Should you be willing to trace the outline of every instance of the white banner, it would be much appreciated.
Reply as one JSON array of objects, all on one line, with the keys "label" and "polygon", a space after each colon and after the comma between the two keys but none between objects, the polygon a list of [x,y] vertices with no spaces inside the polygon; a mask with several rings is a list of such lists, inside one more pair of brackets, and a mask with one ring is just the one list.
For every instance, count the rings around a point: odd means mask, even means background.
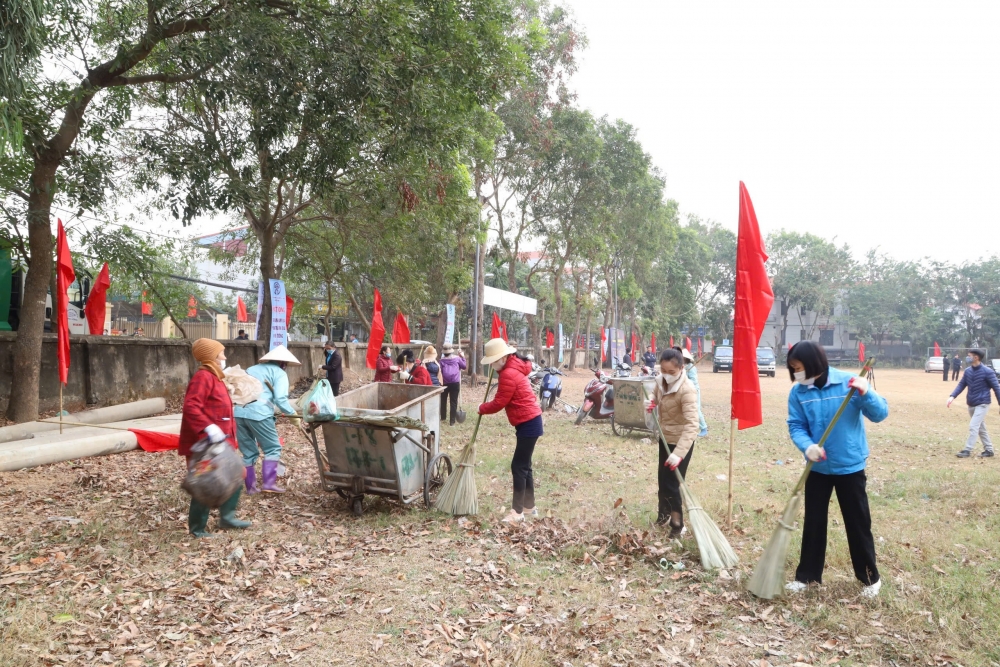
[{"label": "white banner", "polygon": [[285,286],[282,280],[270,279],[271,311],[271,325],[269,350],[281,345],[287,347],[287,323]]},{"label": "white banner", "polygon": [[455,304],[446,304],[447,321],[444,344],[454,345],[455,319]]},{"label": "white banner", "polygon": [[515,293],[486,286],[484,286],[484,294],[483,303],[486,305],[533,315],[537,313],[537,301],[529,297],[525,297]]}]

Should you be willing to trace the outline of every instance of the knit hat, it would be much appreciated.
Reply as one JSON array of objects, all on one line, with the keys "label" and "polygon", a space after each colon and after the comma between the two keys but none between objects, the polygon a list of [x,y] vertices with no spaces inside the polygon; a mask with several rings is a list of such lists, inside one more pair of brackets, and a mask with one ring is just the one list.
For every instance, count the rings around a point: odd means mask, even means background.
[{"label": "knit hat", "polygon": [[220,342],[212,339],[204,338],[200,338],[193,342],[191,347],[191,351],[196,361],[200,362],[202,368],[206,368],[215,374],[219,379],[223,379],[223,374],[216,361],[219,354],[224,351],[224,345]]}]

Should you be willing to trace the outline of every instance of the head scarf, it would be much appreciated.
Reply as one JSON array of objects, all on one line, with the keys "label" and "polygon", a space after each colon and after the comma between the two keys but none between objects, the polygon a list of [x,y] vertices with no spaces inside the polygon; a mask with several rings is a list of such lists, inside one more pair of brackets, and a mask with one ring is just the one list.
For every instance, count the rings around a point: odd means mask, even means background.
[{"label": "head scarf", "polygon": [[224,345],[220,342],[215,340],[204,338],[200,338],[193,342],[191,350],[196,361],[200,362],[202,368],[209,370],[221,380],[224,376],[216,360],[220,352],[224,351]]}]

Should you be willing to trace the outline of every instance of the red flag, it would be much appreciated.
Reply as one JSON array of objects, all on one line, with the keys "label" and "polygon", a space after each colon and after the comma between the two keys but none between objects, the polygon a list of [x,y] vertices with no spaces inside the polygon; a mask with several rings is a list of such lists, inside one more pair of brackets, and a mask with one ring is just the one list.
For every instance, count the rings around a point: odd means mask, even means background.
[{"label": "red flag", "polygon": [[859,361],[864,362],[865,360],[865,344],[859,341],[859,355],[858,357]]},{"label": "red flag", "polygon": [[290,329],[290,322],[295,301],[286,293],[286,331]]},{"label": "red flag", "polygon": [[398,312],[394,321],[392,336],[392,342],[396,344],[408,344],[411,339],[410,331],[407,323],[406,316],[400,312]]},{"label": "red flag", "polygon": [[752,203],[744,184],[740,181],[740,206],[737,251],[734,350],[732,381],[731,417],[739,420],[739,430],[762,424],[761,398],[756,353],[757,346],[774,299],[765,268],[767,257]]},{"label": "red flag", "polygon": [[601,331],[601,358],[602,364],[606,359],[606,345],[607,337],[605,329],[602,326]]},{"label": "red flag", "polygon": [[372,321],[366,356],[366,366],[371,369],[375,368],[378,355],[384,339],[385,331],[381,313],[382,309],[381,297],[379,292],[376,288],[374,291],[374,301]]},{"label": "red flag", "polygon": [[934,356],[942,356],[942,354],[941,350],[937,341],[935,341],[934,344]]},{"label": "red flag", "polygon": [[153,307],[152,303],[145,301],[146,295],[145,290],[142,294],[141,307],[141,311],[142,315],[153,315]]},{"label": "red flag", "polygon": [[674,343],[674,337],[672,336],[670,336],[670,346],[671,348],[675,346]]},{"label": "red flag", "polygon": [[509,341],[508,336],[507,327],[505,322],[501,320],[500,325],[500,331],[501,335],[505,342]]},{"label": "red flag", "polygon": [[546,329],[546,347],[554,347],[554,334],[551,329]]},{"label": "red flag", "polygon": [[75,280],[75,274],[65,232],[60,218],[57,225],[57,289],[58,293],[56,302],[57,312],[57,318],[58,348],[57,352],[60,381],[63,385],[67,384],[70,361],[70,349],[68,315],[68,309],[69,305],[67,291],[69,287]]},{"label": "red flag", "polygon": [[493,339],[501,337],[501,322],[499,317],[496,312],[492,312],[491,329],[491,339]]},{"label": "red flag", "polygon": [[187,317],[192,318],[197,317],[198,313],[198,303],[195,297],[192,294],[189,298],[188,305]]},{"label": "red flag", "polygon": [[248,321],[248,318],[246,306],[244,302],[240,296],[238,296],[237,305],[237,310],[236,317],[238,322],[244,323]]},{"label": "red flag", "polygon": [[689,351],[693,350],[692,349],[691,340],[689,337],[685,337],[685,348]]},{"label": "red flag", "polygon": [[639,356],[637,347],[638,345],[638,341],[636,333],[633,331],[631,335],[631,349],[633,358],[633,362]]},{"label": "red flag", "polygon": [[110,286],[109,267],[105,262],[93,286],[84,310],[88,324],[90,335],[103,335],[104,327],[106,311],[106,292]]},{"label": "red flag", "polygon": [[656,340],[655,332],[651,337],[651,344],[654,353],[657,353]]},{"label": "red flag", "polygon": [[701,338],[699,338],[697,342],[697,353],[699,357],[703,356],[703,342]]}]

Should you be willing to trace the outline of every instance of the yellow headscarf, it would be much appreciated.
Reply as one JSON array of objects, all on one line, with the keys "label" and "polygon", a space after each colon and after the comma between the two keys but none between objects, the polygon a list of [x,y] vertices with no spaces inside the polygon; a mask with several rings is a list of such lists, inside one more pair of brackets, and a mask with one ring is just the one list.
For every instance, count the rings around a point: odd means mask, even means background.
[{"label": "yellow headscarf", "polygon": [[201,368],[206,368],[215,374],[220,380],[224,377],[223,373],[216,360],[218,356],[224,349],[224,345],[220,342],[212,339],[200,338],[193,342],[191,349],[193,355],[196,360],[201,363]]}]

